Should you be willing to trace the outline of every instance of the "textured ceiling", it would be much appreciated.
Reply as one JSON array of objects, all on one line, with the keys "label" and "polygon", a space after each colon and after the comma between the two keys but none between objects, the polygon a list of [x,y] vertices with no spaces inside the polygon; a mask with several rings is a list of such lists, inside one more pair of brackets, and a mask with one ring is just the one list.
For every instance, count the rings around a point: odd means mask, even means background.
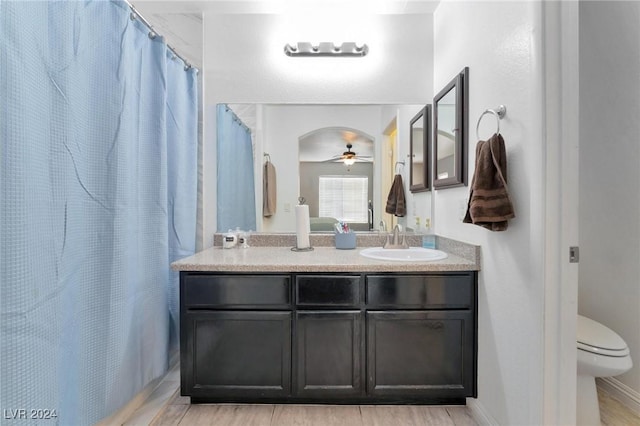
[{"label": "textured ceiling", "polygon": [[299,140],[299,161],[314,162],[321,162],[335,160],[339,160],[339,156],[347,150],[346,144],[352,144],[351,151],[355,153],[358,160],[369,162],[373,160],[374,152],[374,142],[372,137],[363,133],[356,129],[332,127],[316,130],[300,137]]}]

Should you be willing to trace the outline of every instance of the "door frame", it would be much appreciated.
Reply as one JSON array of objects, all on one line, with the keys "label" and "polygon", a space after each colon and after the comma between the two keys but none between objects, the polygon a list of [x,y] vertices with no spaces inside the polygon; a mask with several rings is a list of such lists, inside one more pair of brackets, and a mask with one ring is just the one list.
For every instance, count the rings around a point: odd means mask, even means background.
[{"label": "door frame", "polygon": [[545,290],[544,297],[543,420],[544,424],[576,424],[576,336],[578,281],[578,264],[569,262],[569,247],[578,246],[579,132],[579,17],[578,1],[559,1],[555,2],[541,2],[542,44],[542,93],[543,147],[544,234],[543,253]]}]

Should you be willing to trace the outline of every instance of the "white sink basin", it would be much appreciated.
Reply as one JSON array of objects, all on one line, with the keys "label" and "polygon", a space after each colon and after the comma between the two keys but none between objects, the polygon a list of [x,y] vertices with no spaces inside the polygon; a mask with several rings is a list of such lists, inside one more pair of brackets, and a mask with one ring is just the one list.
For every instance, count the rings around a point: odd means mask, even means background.
[{"label": "white sink basin", "polygon": [[407,249],[385,249],[381,247],[373,247],[360,250],[360,255],[373,259],[389,261],[433,261],[445,259],[449,256],[445,252],[438,250],[419,247],[411,247]]}]

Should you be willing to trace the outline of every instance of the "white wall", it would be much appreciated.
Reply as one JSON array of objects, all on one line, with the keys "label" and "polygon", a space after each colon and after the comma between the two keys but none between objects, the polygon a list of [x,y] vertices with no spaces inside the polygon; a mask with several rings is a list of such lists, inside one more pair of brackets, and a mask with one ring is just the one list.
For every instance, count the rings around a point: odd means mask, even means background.
[{"label": "white wall", "polygon": [[[543,187],[541,96],[542,91],[541,36],[541,4],[536,2],[471,2],[443,1],[434,14],[434,91],[438,91],[465,67],[469,66],[469,170],[470,182],[474,169],[477,121],[483,110],[505,104],[508,113],[499,126],[505,140],[508,160],[508,181],[516,215],[505,232],[493,233],[478,226],[462,223],[461,218],[469,192],[468,187],[435,191],[435,233],[482,246],[482,270],[479,276],[479,326],[478,401],[499,425],[527,425],[542,424],[543,364],[543,334],[544,288],[541,234],[543,210],[539,188]],[[492,116],[485,116],[480,129],[481,137],[486,138],[495,130],[495,121]]]},{"label": "white wall", "polygon": [[[318,11],[306,15],[204,14],[205,77],[207,81],[206,101],[208,105],[222,102],[269,103],[371,103],[402,104],[427,102],[431,96],[432,66],[432,32],[431,15],[362,15],[355,17],[335,13],[325,19]],[[284,44],[297,41],[360,41],[369,44],[369,54],[361,58],[291,58],[283,53]]]},{"label": "white wall", "polygon": [[635,391],[640,398],[640,158],[640,26],[640,2],[580,2],[580,216],[579,313],[599,321],[617,332],[629,345],[634,363],[634,369],[616,378]]},{"label": "white wall", "polygon": [[[211,245],[211,236],[215,231],[216,198],[215,193],[216,168],[215,147],[215,104],[220,103],[280,103],[413,104],[427,104],[432,97],[433,67],[433,31],[431,14],[397,15],[322,16],[318,13],[308,15],[224,14],[204,12],[204,56],[205,128],[203,152],[203,244],[205,248]],[[283,54],[284,43],[307,41],[351,41],[366,42],[371,52],[365,58],[290,58]],[[287,199],[291,194],[282,194]]]}]

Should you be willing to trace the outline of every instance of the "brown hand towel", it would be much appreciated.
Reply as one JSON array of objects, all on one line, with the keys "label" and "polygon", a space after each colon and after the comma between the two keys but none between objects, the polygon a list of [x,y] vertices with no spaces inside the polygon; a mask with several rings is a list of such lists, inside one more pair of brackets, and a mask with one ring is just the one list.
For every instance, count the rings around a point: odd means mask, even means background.
[{"label": "brown hand towel", "polygon": [[385,209],[386,213],[393,214],[396,216],[401,217],[405,216],[406,212],[406,207],[404,189],[402,177],[400,174],[396,174],[389,193],[388,198]]},{"label": "brown hand towel", "polygon": [[508,226],[508,220],[515,217],[513,206],[509,196],[506,179],[507,173],[506,153],[503,137],[495,133],[488,141],[479,141],[476,147],[476,155],[475,170],[471,186],[470,194],[467,211],[463,222],[476,224],[492,231],[505,231]]},{"label": "brown hand towel", "polygon": [[269,161],[264,163],[263,184],[263,217],[269,217],[275,214],[276,210],[277,195],[276,188],[276,171],[274,165]]}]

